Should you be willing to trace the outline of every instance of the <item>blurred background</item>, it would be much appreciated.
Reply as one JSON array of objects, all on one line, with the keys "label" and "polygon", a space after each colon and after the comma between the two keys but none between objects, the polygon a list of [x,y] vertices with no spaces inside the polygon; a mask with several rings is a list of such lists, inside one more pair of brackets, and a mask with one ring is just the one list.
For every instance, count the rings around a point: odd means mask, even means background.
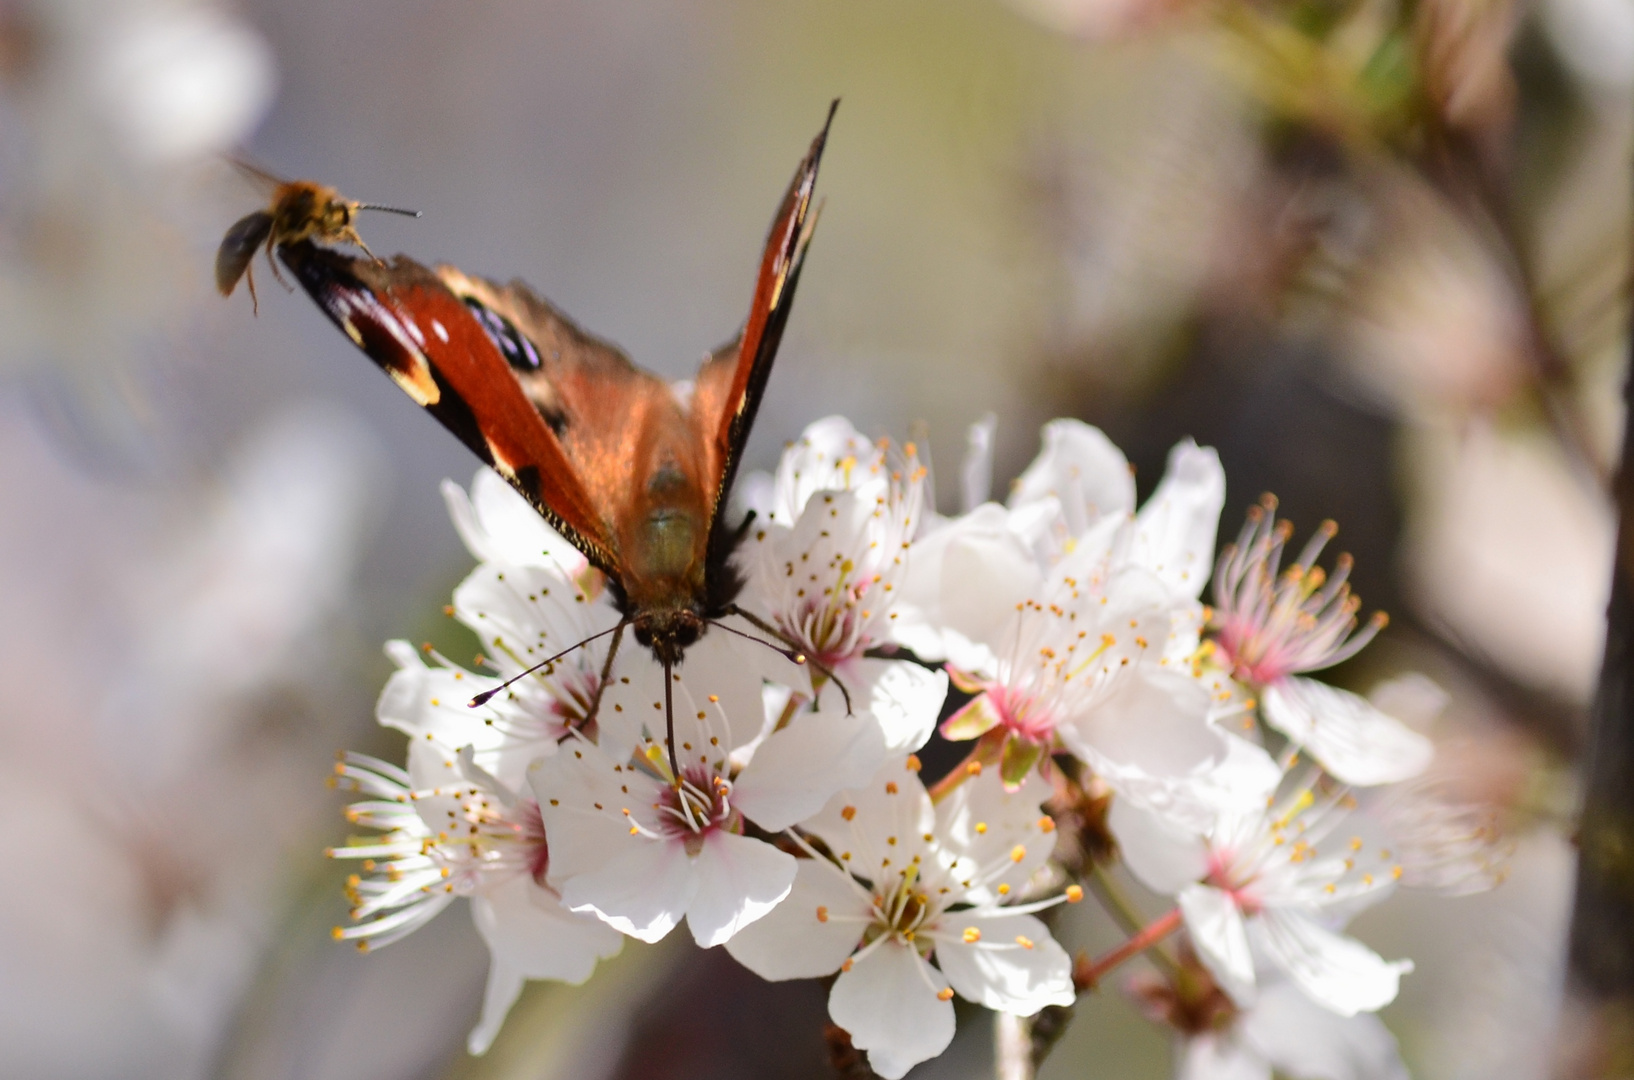
[{"label": "blurred background", "polygon": [[[1393,616],[1386,635],[1333,678],[1360,691],[1408,670],[1432,675],[1452,697],[1429,731],[1440,743],[1438,779],[1501,815],[1515,843],[1508,883],[1462,900],[1403,894],[1357,924],[1365,941],[1419,965],[1385,1015],[1419,1078],[1587,1076],[1594,1042],[1564,990],[1577,780],[1600,657],[1616,520],[1607,493],[1621,441],[1634,81],[1634,6],[1626,0],[1048,0],[484,0],[456,5],[415,0],[0,0],[0,802],[9,840],[0,867],[0,1073],[43,1078],[830,1077],[817,983],[767,984],[682,940],[628,948],[585,988],[531,987],[486,1059],[464,1056],[488,957],[461,904],[404,942],[367,957],[331,943],[344,871],[320,855],[347,831],[324,779],[338,747],[398,756],[402,740],[372,724],[387,636],[433,641],[458,660],[476,649],[440,611],[471,562],[447,521],[437,482],[471,478],[474,460],[260,264],[260,308],[215,294],[210,271],[222,232],[267,197],[221,158],[239,149],[277,173],[332,182],[350,197],[423,210],[420,221],[375,214],[360,224],[370,246],[529,283],[650,368],[680,378],[741,322],[766,222],[832,96],[844,97],[823,167],[827,208],[748,457],[761,468],[811,419],[842,411],[865,430],[929,443],[943,511],[955,512],[966,426],[996,413],[996,491],[1032,458],[1042,420],[1073,415],[1102,426],[1128,453],[1147,492],[1181,436],[1220,448],[1229,481],[1224,533],[1268,490],[1303,533],[1334,517],[1364,600]],[[1164,1077],[1169,1039],[1112,987],[1084,1001],[1043,1077]],[[914,1077],[991,1076],[990,1028],[973,1010],[951,1051]],[[1062,933],[1072,947],[1104,947],[1116,930],[1079,908]]]}]

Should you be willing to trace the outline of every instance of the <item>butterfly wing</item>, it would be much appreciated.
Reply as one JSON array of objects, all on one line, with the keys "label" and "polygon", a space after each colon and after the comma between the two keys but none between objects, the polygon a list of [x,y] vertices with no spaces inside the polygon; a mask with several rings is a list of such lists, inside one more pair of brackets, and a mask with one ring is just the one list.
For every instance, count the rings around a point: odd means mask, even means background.
[{"label": "butterfly wing", "polygon": [[517,332],[515,322],[467,296],[478,284],[449,268],[433,271],[401,255],[385,265],[302,242],[280,246],[278,255],[331,320],[417,402],[508,481],[594,565],[617,578],[621,564],[612,522],[614,509],[585,485],[583,468],[563,442],[569,430],[591,426],[582,412],[575,412],[576,396],[551,382],[551,372],[598,372],[613,379],[660,381],[636,370],[619,351],[581,332],[563,317],[549,323],[551,334],[532,328],[532,342]]},{"label": "butterfly wing", "polygon": [[817,218],[810,204],[829,128],[839,101],[832,101],[826,121],[797,169],[774,219],[765,245],[747,321],[737,340],[713,353],[703,364],[696,381],[693,411],[713,474],[709,479],[713,499],[710,550],[712,558],[725,558],[730,533],[719,512],[730,490],[741,454],[750,433],[792,305],[796,285]]}]

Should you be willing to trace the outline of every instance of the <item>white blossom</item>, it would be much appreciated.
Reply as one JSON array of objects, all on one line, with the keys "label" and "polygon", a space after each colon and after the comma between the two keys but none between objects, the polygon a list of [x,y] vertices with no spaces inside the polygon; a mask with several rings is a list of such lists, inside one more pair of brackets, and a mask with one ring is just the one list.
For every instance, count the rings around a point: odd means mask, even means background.
[{"label": "white blossom", "polygon": [[790,895],[779,907],[727,943],[728,952],[762,977],[775,980],[839,974],[830,992],[829,1015],[869,1057],[871,1069],[890,1080],[945,1049],[954,1034],[953,994],[990,1008],[1025,1015],[1074,1000],[1070,960],[1033,913],[1068,897],[1013,904],[1044,865],[1054,845],[1054,824],[1039,808],[1045,787],[1035,779],[1010,792],[991,775],[965,784],[940,806],[933,806],[917,776],[918,762],[912,758],[889,765],[865,787],[840,793],[817,815],[800,825],[809,858],[800,860]]},{"label": "white blossom", "polygon": [[1331,578],[1315,561],[1337,530],[1332,522],[1323,522],[1291,567],[1280,569],[1284,546],[1293,532],[1287,521],[1275,521],[1275,500],[1268,497],[1251,510],[1237,542],[1222,551],[1214,579],[1216,637],[1211,640],[1218,659],[1235,677],[1259,691],[1265,721],[1311,753],[1340,782],[1361,786],[1396,782],[1420,774],[1429,764],[1434,749],[1428,740],[1359,696],[1297,675],[1331,666],[1357,654],[1386,623],[1380,612],[1359,632],[1355,616],[1361,604],[1346,584],[1352,561],[1341,554]]},{"label": "white blossom", "polygon": [[[761,739],[747,763],[734,775],[733,752],[760,736],[761,673],[745,661],[765,650],[744,651],[739,638],[714,633],[689,648],[683,671],[672,674],[667,707],[662,674],[649,665],[611,686],[604,698],[599,746],[576,733],[556,755],[535,762],[530,778],[554,845],[550,879],[573,910],[592,911],[621,931],[650,942],[662,938],[684,917],[700,946],[715,946],[766,913],[786,895],[795,874],[795,859],[769,844],[743,835],[744,816],[775,831],[820,808],[832,792],[855,780],[879,755],[877,728],[865,714],[847,715],[834,698]],[[750,712],[726,708],[727,698],[753,692],[757,704],[752,725],[743,722]],[[676,774],[666,748],[666,713],[674,717]]]},{"label": "white blossom", "polygon": [[1255,1002],[1232,1019],[1224,1030],[1201,1031],[1181,1036],[1176,1052],[1176,1080],[1272,1080],[1274,1074],[1294,1080],[1409,1080],[1395,1038],[1377,1017],[1367,1012],[1344,1018],[1316,1005],[1287,980],[1273,980],[1263,987]]},{"label": "white blossom", "polygon": [[867,650],[890,642],[898,592],[906,574],[912,539],[920,525],[925,474],[910,443],[899,456],[861,437],[844,418],[834,416],[814,423],[783,454],[763,521],[755,524],[738,558],[749,581],[742,603],[775,626],[783,638],[815,663],[809,669],[814,695],[832,673],[855,708],[867,711],[878,724],[882,738],[878,767],[888,755],[916,751],[929,737],[946,692],[946,676],[911,663],[865,656]]},{"label": "white blossom", "polygon": [[428,739],[411,741],[409,772],[364,755],[348,754],[337,766],[337,776],[370,798],[348,807],[348,820],[385,834],[330,850],[332,857],[364,860],[364,873],[348,880],[354,926],[334,928],[335,939],[356,941],[360,948],[379,947],[400,939],[434,917],[459,895],[471,898],[474,920],[492,955],[482,1017],[468,1042],[472,1054],[486,1051],[527,978],[582,983],[590,977],[598,960],[618,953],[623,939],[596,920],[568,912],[545,882],[549,850],[537,803],[506,788],[463,755]]},{"label": "white blossom", "polygon": [[[1325,785],[1316,769],[1255,790],[1245,784],[1213,792],[1198,802],[1213,807],[1212,820],[1199,831],[1124,799],[1114,801],[1109,821],[1129,869],[1155,891],[1175,897],[1199,957],[1222,989],[1240,1006],[1254,1002],[1258,957],[1282,971],[1309,997],[1341,1016],[1376,1010],[1395,998],[1400,975],[1413,969],[1410,961],[1389,962],[1332,926],[1389,893],[1402,871],[1388,847],[1368,841],[1369,821],[1354,812],[1355,801],[1341,788]],[[1257,775],[1276,777],[1278,772],[1263,752],[1240,740],[1236,757],[1262,759]]]}]

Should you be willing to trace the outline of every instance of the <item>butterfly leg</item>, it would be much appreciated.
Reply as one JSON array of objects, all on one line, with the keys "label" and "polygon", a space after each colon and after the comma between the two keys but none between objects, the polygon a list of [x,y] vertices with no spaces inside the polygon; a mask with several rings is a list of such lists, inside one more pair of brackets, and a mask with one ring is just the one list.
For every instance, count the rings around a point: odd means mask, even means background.
[{"label": "butterfly leg", "polygon": [[[838,688],[846,705],[847,715],[851,715],[854,710],[848,691],[844,684],[830,668],[798,651],[798,644],[790,639],[776,627],[734,603],[726,606],[725,613],[739,616],[793,650],[793,654],[785,653],[795,664],[808,664],[825,676]],[[725,629],[738,634],[725,624],[715,623]],[[758,640],[739,633],[750,640]],[[768,642],[761,643],[770,646]]]},{"label": "butterfly leg", "polygon": [[584,718],[582,726],[587,729],[595,724],[604,692],[610,680],[615,658],[619,649],[624,628],[628,623],[628,619],[620,621],[613,631],[613,637],[595,690],[589,707]]}]

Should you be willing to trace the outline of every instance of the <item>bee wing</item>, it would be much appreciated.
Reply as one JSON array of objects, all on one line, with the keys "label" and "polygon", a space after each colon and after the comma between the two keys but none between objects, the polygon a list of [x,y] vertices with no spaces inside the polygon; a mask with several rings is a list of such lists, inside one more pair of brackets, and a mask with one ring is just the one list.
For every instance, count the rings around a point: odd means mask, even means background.
[{"label": "bee wing", "polygon": [[228,229],[218,249],[216,261],[216,281],[219,291],[225,296],[231,294],[259,248],[269,238],[273,224],[273,215],[263,210],[246,215]]}]

